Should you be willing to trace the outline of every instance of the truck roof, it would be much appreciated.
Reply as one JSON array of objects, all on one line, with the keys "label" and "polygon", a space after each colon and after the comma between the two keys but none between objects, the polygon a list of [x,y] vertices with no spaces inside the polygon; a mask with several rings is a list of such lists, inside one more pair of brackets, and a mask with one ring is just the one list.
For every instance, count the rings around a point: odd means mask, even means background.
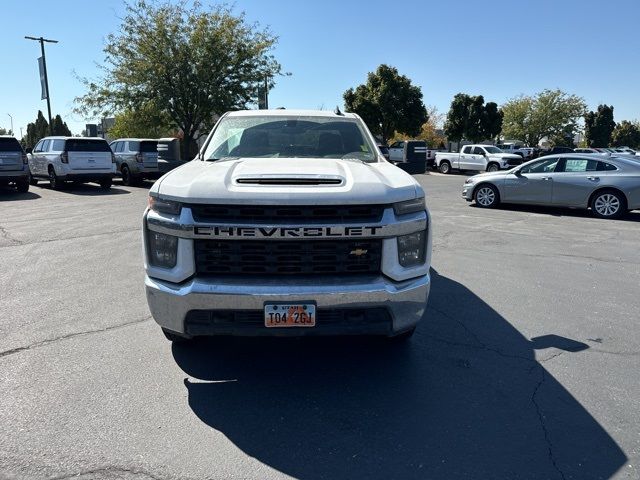
[{"label": "truck roof", "polygon": [[351,118],[349,119],[359,118],[354,113],[345,113],[337,114],[333,111],[317,110],[308,110],[298,109],[294,110],[280,109],[270,109],[268,110],[244,110],[228,112],[227,116],[233,117],[252,116],[266,115],[271,116],[311,116],[337,118]]}]

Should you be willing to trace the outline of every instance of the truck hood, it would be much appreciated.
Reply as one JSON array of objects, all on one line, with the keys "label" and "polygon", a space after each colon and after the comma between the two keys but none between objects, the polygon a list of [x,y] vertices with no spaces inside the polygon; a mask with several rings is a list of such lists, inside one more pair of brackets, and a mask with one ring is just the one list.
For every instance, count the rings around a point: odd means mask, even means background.
[{"label": "truck hood", "polygon": [[522,156],[516,154],[502,153],[497,153],[495,154],[489,154],[490,159],[491,158],[498,159],[504,159],[506,160],[511,159],[515,159],[522,160]]},{"label": "truck hood", "polygon": [[368,163],[352,160],[317,158],[236,158],[212,162],[193,160],[166,174],[152,186],[150,193],[166,199],[189,203],[268,204],[286,203],[299,205],[322,204],[387,204],[412,199],[425,194],[419,184],[407,173],[387,162]]}]

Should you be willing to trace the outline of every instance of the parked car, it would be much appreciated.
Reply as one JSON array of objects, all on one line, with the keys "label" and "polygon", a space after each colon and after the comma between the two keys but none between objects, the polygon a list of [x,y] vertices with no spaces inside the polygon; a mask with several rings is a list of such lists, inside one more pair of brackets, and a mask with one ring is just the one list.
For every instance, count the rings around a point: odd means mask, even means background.
[{"label": "parked car", "polygon": [[389,147],[389,160],[395,165],[409,173],[414,174],[424,173],[427,168],[427,145],[425,141],[419,140],[408,140],[406,141],[396,142]]},{"label": "parked car", "polygon": [[357,114],[292,110],[231,111],[221,117],[209,135],[197,158],[170,172],[150,188],[149,207],[143,215],[145,285],[150,312],[170,341],[184,341],[202,335],[288,336],[321,335],[376,335],[406,340],[425,315],[430,284],[431,224],[422,188],[416,180],[384,160],[366,125]]},{"label": "parked car", "polygon": [[99,183],[103,189],[109,189],[112,184],[112,179],[115,173],[115,157],[105,139],[94,137],[71,137],[55,136],[42,138],[35,146],[28,156],[30,175],[30,183],[35,186],[40,179],[48,179],[52,188],[61,190],[67,181],[71,181],[79,183],[92,182]]},{"label": "parked car", "polygon": [[569,153],[575,153],[573,148],[567,147],[561,147],[557,146],[543,152],[538,156],[541,157],[551,155],[555,155]]},{"label": "parked car", "polygon": [[622,157],[596,157],[592,154],[582,154],[575,153],[546,156],[526,163],[508,172],[499,172],[476,175],[467,179],[463,187],[462,196],[469,202],[474,201],[479,208],[493,208],[502,203],[514,203],[563,207],[590,208],[595,216],[606,218],[617,218],[629,210],[640,209],[640,162]]},{"label": "parked car", "polygon": [[636,151],[627,147],[616,147],[618,148],[614,148],[615,152],[631,155],[636,155]]},{"label": "parked car", "polygon": [[161,175],[158,169],[158,139],[127,138],[114,140],[110,145],[112,150],[116,158],[116,171],[122,178],[124,185],[138,185],[145,179],[157,179]]},{"label": "parked car", "polygon": [[608,152],[603,152],[595,148],[575,148],[573,151],[577,153],[590,154],[601,154],[606,153]]},{"label": "parked car", "polygon": [[494,146],[486,145],[465,145],[460,153],[448,152],[436,153],[435,160],[436,167],[442,173],[448,174],[453,170],[462,170],[488,171],[490,172],[502,169],[508,169],[521,164],[523,161],[522,155],[510,154],[504,153],[502,150]]},{"label": "parked car", "polygon": [[18,192],[24,193],[29,190],[29,169],[27,156],[20,143],[15,137],[3,135],[0,138],[0,186],[6,186],[10,184],[14,186]]},{"label": "parked car", "polygon": [[168,137],[170,138],[162,138],[158,139],[157,149],[158,153],[158,169],[161,174],[166,173],[182,165],[192,159],[182,159],[181,154],[181,144],[179,138]]},{"label": "parked car", "polygon": [[389,147],[386,145],[382,144],[378,144],[377,146],[379,150],[386,160],[389,160],[390,157],[389,152]]},{"label": "parked car", "polygon": [[516,154],[521,156],[526,159],[532,158],[535,149],[528,147],[522,147],[514,144],[508,143],[506,144],[497,144],[496,147],[501,149],[504,153]]}]

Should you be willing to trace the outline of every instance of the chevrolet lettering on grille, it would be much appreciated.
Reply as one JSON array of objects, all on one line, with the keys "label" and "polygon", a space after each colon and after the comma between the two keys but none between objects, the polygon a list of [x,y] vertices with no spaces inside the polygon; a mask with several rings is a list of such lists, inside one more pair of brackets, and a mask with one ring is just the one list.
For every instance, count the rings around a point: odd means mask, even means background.
[{"label": "chevrolet lettering on grille", "polygon": [[329,227],[325,226],[313,227],[258,227],[244,226],[240,227],[232,226],[193,226],[193,235],[202,236],[220,237],[227,238],[231,237],[238,238],[317,238],[362,237],[374,236],[383,228],[380,226],[351,226]]}]

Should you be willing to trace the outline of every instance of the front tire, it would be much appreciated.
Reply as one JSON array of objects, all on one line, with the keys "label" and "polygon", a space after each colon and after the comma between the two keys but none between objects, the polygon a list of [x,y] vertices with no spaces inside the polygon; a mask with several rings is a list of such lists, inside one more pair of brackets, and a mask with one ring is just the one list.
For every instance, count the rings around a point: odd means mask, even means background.
[{"label": "front tire", "polygon": [[591,208],[594,215],[600,218],[611,219],[618,218],[622,216],[626,210],[626,199],[618,192],[611,190],[605,190],[597,193],[594,196],[591,203]]},{"label": "front tire", "polygon": [[499,169],[499,165],[496,163],[489,163],[487,166],[486,171],[489,172],[497,172]]},{"label": "front tire", "polygon": [[38,184],[38,180],[29,172],[29,184],[33,186],[35,186]]},{"label": "front tire", "polygon": [[449,174],[451,171],[451,166],[449,162],[448,161],[444,161],[440,163],[439,168],[440,173],[445,174]]},{"label": "front tire", "polygon": [[474,199],[477,206],[481,208],[493,208],[497,207],[500,202],[499,193],[496,187],[490,184],[483,184],[478,187],[474,193]]}]

